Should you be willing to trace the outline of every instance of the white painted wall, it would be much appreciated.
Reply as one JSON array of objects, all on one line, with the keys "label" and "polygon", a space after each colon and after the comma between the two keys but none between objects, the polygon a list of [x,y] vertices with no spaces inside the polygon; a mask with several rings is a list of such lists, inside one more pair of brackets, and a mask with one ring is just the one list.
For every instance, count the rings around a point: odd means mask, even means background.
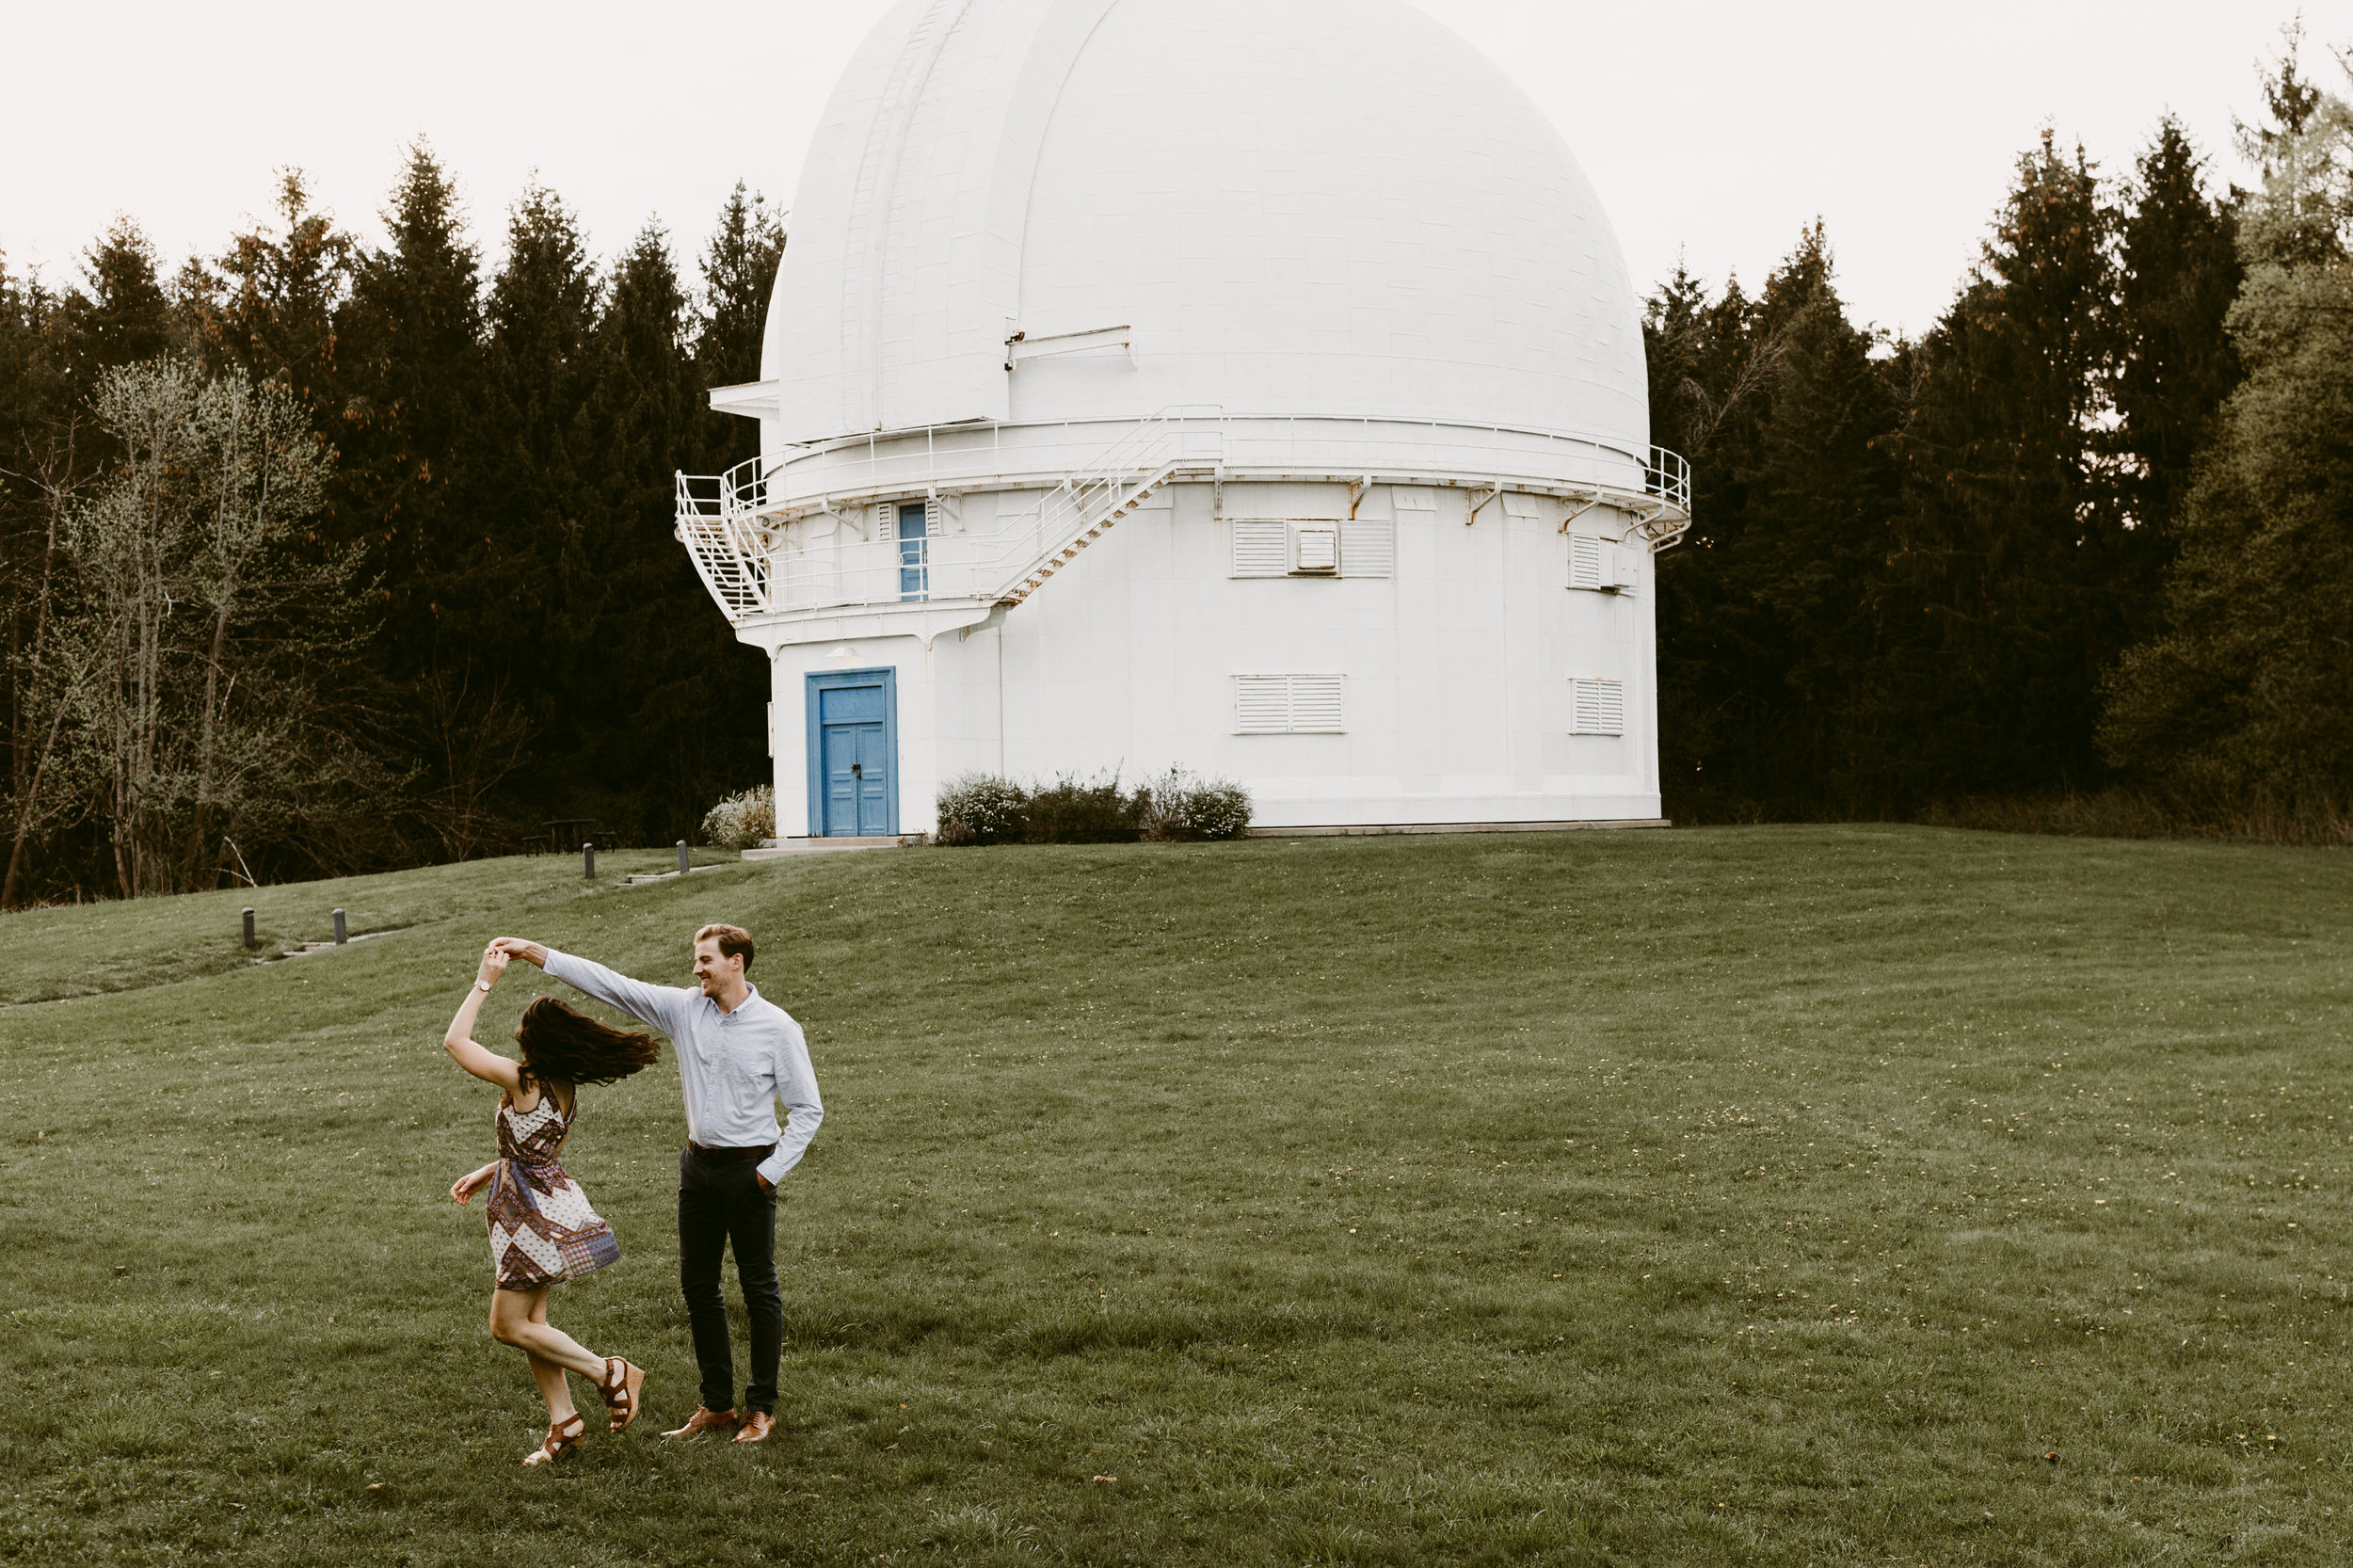
[{"label": "white painted wall", "polygon": [[[901,831],[930,832],[940,781],[975,770],[1035,781],[1117,772],[1133,783],[1176,764],[1244,783],[1262,826],[1650,819],[1658,815],[1652,561],[1631,593],[1569,590],[1563,503],[1522,496],[1516,514],[1497,503],[1470,524],[1463,490],[1431,489],[1435,510],[1401,509],[1384,488],[1366,494],[1359,516],[1393,511],[1399,524],[1394,578],[1232,578],[1229,520],[1239,516],[1345,517],[1344,485],[1231,486],[1219,520],[1209,486],[1178,486],[1123,521],[996,626],[934,637],[885,636],[786,645],[776,657],[779,831],[807,833],[806,673],[886,666],[897,669]],[[1346,731],[1336,735],[1236,735],[1232,677],[1238,674],[1336,671],[1345,676]],[[1625,733],[1607,738],[1570,734],[1570,677],[1614,677],[1625,683]]]}]

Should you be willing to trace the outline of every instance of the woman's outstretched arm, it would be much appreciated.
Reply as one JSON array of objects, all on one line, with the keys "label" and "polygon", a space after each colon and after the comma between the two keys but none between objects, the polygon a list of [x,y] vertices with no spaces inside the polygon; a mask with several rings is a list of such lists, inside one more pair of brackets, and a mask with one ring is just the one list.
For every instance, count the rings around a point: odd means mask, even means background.
[{"label": "woman's outstretched arm", "polygon": [[456,1063],[467,1071],[513,1094],[520,1089],[519,1064],[488,1050],[472,1039],[472,1031],[483,1000],[507,964],[509,955],[494,949],[485,951],[476,980],[445,1033],[443,1046]]}]

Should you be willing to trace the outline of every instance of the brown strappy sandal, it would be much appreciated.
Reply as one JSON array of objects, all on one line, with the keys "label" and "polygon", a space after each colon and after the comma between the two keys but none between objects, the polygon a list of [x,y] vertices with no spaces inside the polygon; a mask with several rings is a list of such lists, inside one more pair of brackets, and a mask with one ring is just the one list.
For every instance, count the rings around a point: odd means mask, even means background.
[{"label": "brown strappy sandal", "polygon": [[605,1376],[599,1388],[611,1413],[610,1431],[616,1433],[623,1431],[634,1421],[641,1406],[640,1393],[645,1377],[644,1369],[620,1357],[607,1357],[605,1363]]},{"label": "brown strappy sandal", "polygon": [[580,1447],[584,1439],[584,1418],[576,1411],[571,1415],[551,1424],[542,1446],[525,1457],[523,1464],[528,1466],[551,1464]]}]

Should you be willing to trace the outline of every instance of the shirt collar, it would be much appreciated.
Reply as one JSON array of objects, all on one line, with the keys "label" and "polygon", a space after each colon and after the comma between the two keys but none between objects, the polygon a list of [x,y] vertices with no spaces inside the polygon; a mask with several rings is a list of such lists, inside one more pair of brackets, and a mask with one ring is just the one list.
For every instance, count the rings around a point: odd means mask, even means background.
[{"label": "shirt collar", "polygon": [[746,982],[746,998],[731,1012],[725,1012],[719,1009],[714,999],[698,991],[698,998],[706,1005],[724,1022],[732,1017],[743,1014],[756,1003],[763,1000],[756,987]]}]

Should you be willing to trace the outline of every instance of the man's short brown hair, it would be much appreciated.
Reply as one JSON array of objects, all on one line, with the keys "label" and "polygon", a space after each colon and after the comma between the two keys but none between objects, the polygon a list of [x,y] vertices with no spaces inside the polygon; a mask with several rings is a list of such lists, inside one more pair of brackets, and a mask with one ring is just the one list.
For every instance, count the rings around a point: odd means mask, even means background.
[{"label": "man's short brown hair", "polygon": [[723,957],[740,957],[747,972],[756,952],[751,934],[742,928],[731,924],[714,923],[705,925],[695,935],[696,943],[709,939],[715,939]]}]

